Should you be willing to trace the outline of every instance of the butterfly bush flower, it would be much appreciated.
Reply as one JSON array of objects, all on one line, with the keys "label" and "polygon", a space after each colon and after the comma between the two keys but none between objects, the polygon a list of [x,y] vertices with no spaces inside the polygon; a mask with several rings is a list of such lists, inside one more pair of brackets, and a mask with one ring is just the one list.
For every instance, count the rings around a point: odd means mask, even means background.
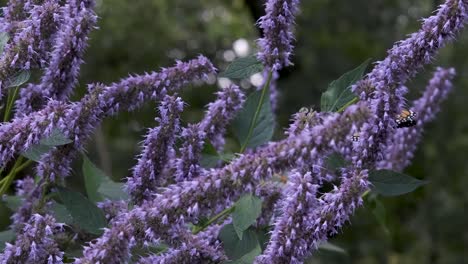
[{"label": "butterfly bush flower", "polygon": [[[119,232],[125,232],[124,236],[130,236],[136,230],[122,228],[122,225],[127,226],[130,222],[137,223],[131,226],[138,226],[139,233],[144,233],[150,231],[153,240],[166,235],[171,231],[173,226],[189,221],[196,221],[198,217],[204,213],[208,213],[219,206],[225,206],[239,196],[234,196],[240,190],[249,191],[262,179],[268,179],[274,173],[289,167],[293,167],[302,162],[305,158],[310,156],[314,157],[332,147],[330,142],[344,140],[352,126],[361,124],[368,116],[368,108],[359,104],[350,107],[341,115],[332,115],[325,119],[323,124],[300,134],[299,136],[272,143],[249,154],[244,154],[225,167],[208,171],[205,176],[189,181],[185,181],[166,187],[162,193],[156,193],[153,199],[145,201],[142,205],[131,210],[122,220],[121,224],[106,231],[102,237],[97,239],[87,250],[91,252],[103,252],[100,248],[107,247],[110,237]],[[104,252],[109,255],[120,254],[129,250],[121,248],[131,246],[126,239],[120,245],[110,248]],[[119,249],[119,253],[114,253],[113,248]]]},{"label": "butterfly bush flower", "polygon": [[163,186],[167,180],[163,174],[166,166],[175,156],[174,144],[180,129],[180,114],[183,109],[183,102],[180,97],[166,96],[159,107],[160,117],[155,119],[159,123],[158,127],[154,128],[149,131],[143,144],[143,150],[138,160],[137,164],[133,169],[132,176],[128,178],[126,186],[127,190],[131,196],[135,204],[139,204],[144,200],[150,198],[153,192],[155,192],[157,187]]},{"label": "butterfly bush flower", "polygon": [[437,68],[422,97],[414,102],[412,108],[415,113],[417,113],[417,124],[413,127],[399,128],[394,135],[390,136],[385,158],[379,165],[379,167],[399,171],[403,170],[409,163],[414,155],[414,153],[422,135],[424,125],[434,119],[436,114],[440,111],[440,105],[452,88],[452,84],[451,82],[455,75],[455,70],[452,68],[447,69]]},{"label": "butterfly bush flower", "polygon": [[244,93],[235,85],[231,85],[217,93],[217,99],[208,105],[208,108],[202,121],[197,124],[191,124],[183,130],[181,137],[183,141],[183,144],[179,151],[181,156],[175,162],[176,174],[175,172],[176,181],[189,180],[200,175],[202,170],[200,162],[202,151],[206,140],[212,143],[217,150],[221,150],[224,145],[224,136],[228,123],[234,118],[236,113],[240,110],[245,99]]},{"label": "butterfly bush flower", "polygon": [[36,213],[23,228],[16,239],[15,244],[11,244],[7,243],[5,250],[0,256],[0,263],[46,263],[57,264],[62,263],[63,252],[61,252],[53,238],[54,234],[61,232],[63,228],[61,224],[56,223],[55,219],[49,215],[42,216]]},{"label": "butterfly bush flower", "polygon": [[293,30],[295,16],[298,11],[299,0],[268,0],[266,3],[266,14],[260,18],[258,22],[260,29],[262,29],[264,37],[259,39],[258,43],[260,50],[258,54],[259,59],[263,62],[266,67],[271,70],[276,71],[291,64],[290,58],[293,48],[292,42],[294,41]]},{"label": "butterfly bush flower", "polygon": [[33,111],[38,110],[44,106],[49,98],[63,100],[67,99],[76,85],[80,67],[83,62],[83,57],[88,41],[88,35],[95,26],[97,18],[93,10],[94,2],[90,1],[71,0],[62,9],[63,22],[54,41],[55,43],[51,53],[50,63],[46,68],[39,84],[30,84],[25,88],[20,91],[20,99],[16,102],[17,114],[27,114]]},{"label": "butterfly bush flower", "polygon": [[21,23],[24,23],[19,31],[13,36],[11,36],[11,40],[6,44],[5,49],[0,59],[0,95],[2,95],[9,82],[9,79],[20,70],[24,69],[27,70],[36,67],[42,67],[45,63],[47,59],[49,48],[51,44],[51,37],[56,31],[60,18],[58,14],[60,7],[58,0],[47,0],[41,5],[36,5],[31,9],[29,17]]},{"label": "butterfly bush flower", "polygon": [[266,263],[270,264],[291,263],[302,263],[320,243],[326,241],[328,236],[338,233],[342,226],[348,221],[354,210],[362,204],[362,200],[361,196],[369,187],[369,183],[367,180],[367,171],[350,171],[343,174],[340,187],[336,187],[333,191],[326,193],[320,198],[316,198],[317,185],[311,184],[311,173],[302,174],[293,173],[292,178],[285,192],[285,199],[282,205],[282,209],[283,215],[276,221],[274,230],[271,236],[271,240],[262,254],[256,259],[255,263]]}]

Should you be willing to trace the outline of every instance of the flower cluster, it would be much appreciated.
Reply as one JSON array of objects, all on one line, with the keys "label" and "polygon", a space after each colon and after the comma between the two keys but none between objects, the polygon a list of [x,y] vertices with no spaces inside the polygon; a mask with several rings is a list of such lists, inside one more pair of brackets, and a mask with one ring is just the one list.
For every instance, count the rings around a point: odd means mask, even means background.
[{"label": "flower cluster", "polygon": [[[341,113],[321,113],[305,108],[293,115],[291,124],[281,139],[232,155],[232,159],[220,160],[211,168],[202,167],[203,150],[209,148],[219,156],[226,150],[226,130],[245,102],[245,92],[233,84],[217,92],[215,101],[208,104],[203,119],[198,123],[184,124],[181,116],[185,103],[176,94],[185,86],[216,74],[216,69],[208,59],[202,56],[186,62],[177,61],[175,66],[140,75],[133,75],[108,85],[98,83],[88,85],[88,91],[79,101],[71,102],[69,97],[77,83],[90,31],[96,26],[97,19],[92,0],[43,1],[25,0],[11,0],[4,12],[0,28],[12,35],[0,58],[0,94],[17,72],[35,67],[44,68],[40,82],[21,88],[14,119],[0,124],[0,166],[2,171],[20,154],[41,142],[58,129],[71,143],[52,147],[42,154],[36,168],[36,180],[29,177],[16,181],[17,196],[21,197],[22,203],[12,217],[16,239],[0,255],[0,263],[63,263],[65,243],[57,237],[65,232],[74,241],[83,235],[64,228],[52,215],[51,189],[64,183],[65,177],[70,174],[74,159],[103,120],[124,111],[133,111],[151,100],[158,104],[156,126],[148,130],[124,189],[130,195],[130,201],[106,200],[98,203],[108,224],[101,235],[85,244],[82,255],[74,263],[125,263],[136,257],[138,263],[221,263],[229,260],[218,237],[221,229],[232,222],[229,216],[193,232],[189,227],[195,225],[195,231],[203,224],[202,218],[224,212],[244,193],[249,192],[261,197],[263,210],[254,225],[258,227],[272,226],[271,235],[264,251],[254,259],[255,263],[302,263],[331,235],[338,233],[358,207],[363,204],[362,195],[370,189],[369,173],[382,168],[400,171],[408,164],[421,137],[424,125],[433,119],[451,88],[455,70],[438,68],[421,98],[413,102],[410,107],[418,116],[414,127],[397,128],[394,117],[406,107],[406,82],[428,63],[442,46],[454,37],[468,19],[468,0],[447,0],[434,15],[424,20],[422,29],[396,44],[365,78],[352,87],[361,100],[348,106]],[[260,50],[258,56],[265,66],[266,84],[276,80],[280,69],[291,64],[294,19],[299,9],[299,0],[267,0],[266,13],[258,23],[264,35],[258,42]],[[156,244],[168,245],[167,251],[148,255],[136,255],[134,249],[146,248]],[[346,159],[345,165],[331,171],[325,162],[335,154],[339,154]],[[3,190],[10,185],[17,168],[15,163],[10,174],[0,182]],[[330,191],[323,191],[323,184],[334,185]],[[252,119],[251,127],[255,122],[260,106]]]}]

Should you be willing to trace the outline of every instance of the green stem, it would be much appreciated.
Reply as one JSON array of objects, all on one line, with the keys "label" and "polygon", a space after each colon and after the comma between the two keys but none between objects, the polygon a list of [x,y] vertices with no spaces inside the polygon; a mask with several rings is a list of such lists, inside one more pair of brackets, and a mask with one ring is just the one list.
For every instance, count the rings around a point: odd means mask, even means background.
[{"label": "green stem", "polygon": [[22,163],[23,158],[24,157],[20,156],[15,163],[9,174],[5,177],[5,181],[1,187],[0,190],[0,197],[4,195],[9,188],[15,177],[18,166]]},{"label": "green stem", "polygon": [[230,207],[224,210],[215,216],[213,217],[200,227],[196,227],[194,231],[192,232],[195,234],[197,234],[202,231],[213,223],[220,219],[228,215],[233,212],[235,207],[233,206]]},{"label": "green stem", "polygon": [[338,113],[343,111],[349,106],[352,104],[353,104],[358,101],[358,97],[356,97],[354,98],[339,109],[337,111]]},{"label": "green stem", "polygon": [[266,96],[267,91],[271,81],[273,73],[271,70],[268,75],[267,80],[263,86],[261,96],[255,112],[254,116],[250,125],[248,133],[246,139],[242,145],[240,150],[240,154],[244,152],[251,137],[253,133],[254,128],[260,114],[261,109]]},{"label": "green stem", "polygon": [[11,94],[10,96],[10,91],[9,93],[7,101],[7,103],[4,116],[4,122],[7,122],[10,116],[11,112],[11,110],[15,101],[17,94],[19,90],[19,86],[17,86],[13,92],[12,96]]}]

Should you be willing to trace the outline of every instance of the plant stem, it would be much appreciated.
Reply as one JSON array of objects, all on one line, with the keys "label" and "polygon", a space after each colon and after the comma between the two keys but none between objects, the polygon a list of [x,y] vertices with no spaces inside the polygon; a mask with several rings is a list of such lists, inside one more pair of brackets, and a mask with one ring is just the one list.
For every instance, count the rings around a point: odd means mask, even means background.
[{"label": "plant stem", "polygon": [[16,161],[13,167],[10,172],[2,181],[5,180],[2,185],[0,189],[0,197],[4,195],[9,188],[15,177],[18,166],[22,163],[23,159],[23,158],[21,155]]},{"label": "plant stem", "polygon": [[349,106],[352,104],[353,104],[358,101],[358,97],[356,97],[354,98],[339,109],[337,111],[338,113],[343,111]]},{"label": "plant stem", "polygon": [[6,107],[4,117],[4,122],[7,122],[10,116],[11,112],[11,110],[15,101],[19,88],[19,86],[17,86],[14,90],[12,94],[11,93],[11,88],[8,95]]},{"label": "plant stem", "polygon": [[260,114],[268,89],[269,86],[272,78],[273,73],[271,70],[268,75],[267,79],[262,89],[262,91],[260,99],[255,112],[254,116],[250,125],[246,140],[245,141],[242,145],[240,151],[242,154],[245,150],[253,133],[254,128]]},{"label": "plant stem", "polygon": [[213,217],[204,224],[202,226],[195,228],[196,229],[192,232],[195,234],[197,234],[202,231],[213,223],[220,219],[221,218],[228,215],[233,212],[235,207],[233,206],[230,207],[224,210],[215,216]]}]

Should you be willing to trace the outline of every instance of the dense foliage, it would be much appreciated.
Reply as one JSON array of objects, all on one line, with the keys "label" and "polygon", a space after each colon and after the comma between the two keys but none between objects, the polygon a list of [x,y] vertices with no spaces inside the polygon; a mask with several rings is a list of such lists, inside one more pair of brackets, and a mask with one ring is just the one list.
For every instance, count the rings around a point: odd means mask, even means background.
[{"label": "dense foliage", "polygon": [[[326,240],[340,232],[357,208],[366,203],[375,203],[375,214],[387,233],[384,209],[377,197],[406,194],[428,183],[401,173],[410,163],[423,133],[424,125],[433,119],[451,89],[455,72],[453,68],[437,68],[422,95],[414,101],[406,99],[409,90],[405,85],[427,64],[432,63],[439,49],[454,38],[468,18],[468,2],[464,0],[448,0],[431,16],[423,20],[421,28],[393,46],[383,60],[376,62],[366,75],[369,60],[332,82],[322,95],[319,109],[304,108],[292,115],[290,124],[282,134],[275,119],[281,100],[278,90],[285,69],[293,71],[294,27],[300,8],[299,0],[270,0],[265,2],[265,13],[256,23],[263,34],[257,41],[258,51],[250,56],[242,55],[219,73],[211,61],[202,55],[190,60],[176,62],[174,66],[139,75],[133,75],[110,84],[93,83],[75,100],[70,99],[77,85],[91,31],[98,25],[94,1],[11,0],[3,10],[1,24],[0,91],[4,121],[0,126],[0,163],[3,176],[0,182],[0,194],[13,213],[11,226],[1,234],[6,245],[0,259],[3,263],[123,263],[127,262],[150,263],[304,263],[318,249],[343,251]],[[106,118],[137,110],[151,102],[157,105],[156,125],[147,131],[132,169],[122,182],[110,179],[86,157],[87,142],[94,134],[107,135],[98,129]],[[200,121],[186,122],[182,114],[188,107],[180,96],[183,87],[206,85],[217,79],[220,86]],[[74,163],[81,156],[85,196],[68,186],[77,180]],[[32,178],[21,173],[35,162]],[[180,49],[173,49],[173,57],[186,57]],[[15,182],[15,195],[6,195]],[[251,87],[249,80],[258,88],[244,89],[239,87]],[[29,81],[31,72],[36,80]],[[204,13],[206,19],[214,14]]]}]

